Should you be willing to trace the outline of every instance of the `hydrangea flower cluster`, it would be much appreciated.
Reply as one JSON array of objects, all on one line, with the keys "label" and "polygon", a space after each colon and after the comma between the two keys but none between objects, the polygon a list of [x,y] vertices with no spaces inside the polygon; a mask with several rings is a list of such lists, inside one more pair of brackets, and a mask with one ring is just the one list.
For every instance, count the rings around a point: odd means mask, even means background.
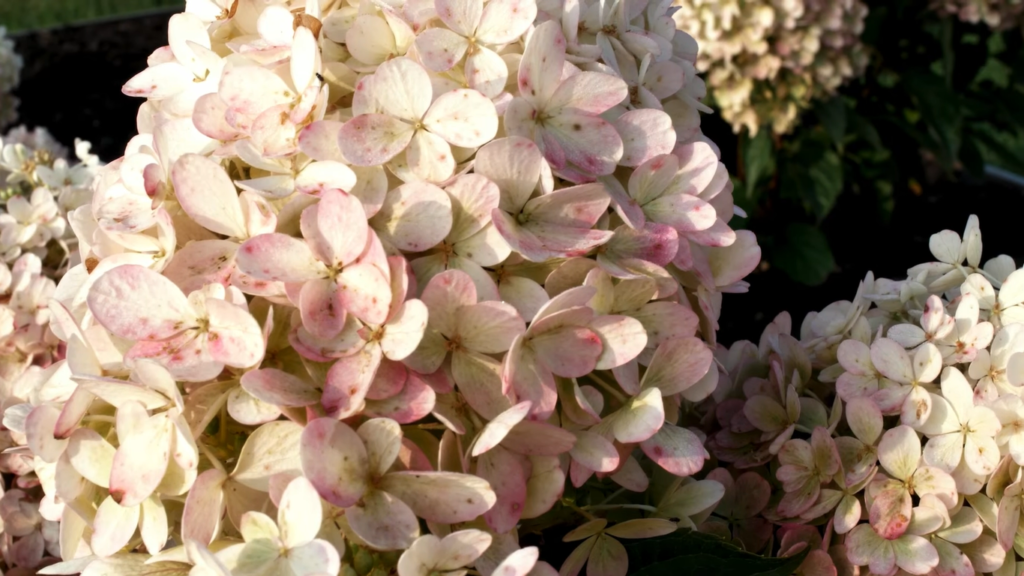
[{"label": "hydrangea flower cluster", "polygon": [[[715,504],[694,476],[709,457],[700,432],[682,425],[680,416],[715,390],[721,373],[712,353],[723,293],[746,291],[745,277],[761,259],[754,234],[729,227],[735,210],[729,174],[698,127],[702,86],[692,73],[698,46],[676,27],[668,1],[539,3],[531,0],[415,0],[402,2],[193,0],[169,22],[169,41],[123,89],[145,100],[125,156],[97,170],[90,200],[67,214],[79,254],[56,286],[32,291],[36,314],[47,319],[46,351],[30,355],[3,388],[4,423],[24,472],[6,527],[33,511],[11,540],[33,551],[16,564],[30,570],[46,550],[63,560],[42,570],[46,574],[387,574],[477,573],[502,576],[555,573],[534,547],[520,547],[517,527],[558,507],[578,526],[566,538],[582,542],[561,572],[625,576],[628,561],[621,540],[665,535]],[[666,505],[657,516],[620,504],[622,494],[643,494],[655,481]],[[605,518],[610,508],[638,511],[632,519]],[[562,495],[584,485],[600,487],[567,500]]]},{"label": "hydrangea flower cluster", "polygon": [[[88,202],[91,195],[89,187],[98,164],[98,159],[88,153],[89,143],[76,141],[76,149],[80,162],[72,167],[63,156],[64,150],[43,128],[30,132],[22,127],[9,132],[0,142],[0,243],[0,382],[5,410],[16,398],[26,395],[33,382],[42,382],[60,374],[65,352],[60,341],[51,330],[48,304],[56,290],[56,282],[70,265],[77,263],[76,243],[68,225],[68,212]],[[0,538],[0,550],[10,575],[39,565],[45,554],[58,554],[59,526],[52,512],[54,501],[45,499],[25,435],[5,419],[0,439],[4,452],[0,457],[0,471],[14,478],[13,485],[4,486],[0,502],[0,518],[3,528]],[[17,414],[4,411],[4,415],[17,419]]]},{"label": "hydrangea flower cluster", "polygon": [[23,65],[23,59],[15,50],[15,46],[13,40],[7,36],[6,27],[0,25],[0,129],[16,121],[18,100],[13,95],[13,91],[19,85],[21,72]]},{"label": "hydrangea flower cluster", "polygon": [[938,0],[933,3],[935,9],[945,14],[957,16],[960,20],[973,24],[983,22],[992,29],[1003,30],[1024,25],[1024,3],[1020,0]]},{"label": "hydrangea flower cluster", "polygon": [[717,354],[730,373],[707,402],[708,449],[721,464],[708,475],[726,487],[724,498],[700,528],[735,540],[751,551],[764,552],[774,533],[779,555],[787,555],[798,542],[810,547],[800,574],[860,574],[1017,575],[1024,569],[1020,517],[1024,455],[1024,402],[1024,272],[1005,254],[982,263],[982,241],[977,218],[972,215],[962,236],[948,229],[930,238],[933,261],[910,268],[904,281],[866,277],[853,300],[837,302],[807,316],[794,337],[789,315],[781,315],[765,330],[759,345],[743,341]]},{"label": "hydrangea flower cluster", "polygon": [[672,4],[681,8],[673,16],[680,29],[692,34],[701,47],[697,68],[708,73],[706,81],[716,106],[737,133],[745,127],[753,136],[763,126],[770,124],[774,133],[788,133],[796,124],[799,114],[815,100],[829,97],[845,82],[862,74],[867,64],[867,52],[860,39],[868,9],[860,0],[675,0]]}]

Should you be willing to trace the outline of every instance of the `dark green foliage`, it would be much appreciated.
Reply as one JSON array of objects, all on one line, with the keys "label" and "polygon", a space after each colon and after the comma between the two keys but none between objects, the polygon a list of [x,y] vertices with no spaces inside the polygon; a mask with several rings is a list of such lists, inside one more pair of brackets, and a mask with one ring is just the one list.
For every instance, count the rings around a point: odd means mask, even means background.
[{"label": "dark green foliage", "polygon": [[626,542],[631,576],[672,576],[713,574],[717,576],[789,576],[799,567],[807,553],[806,549],[795,556],[787,558],[767,558],[746,552],[714,536],[692,531],[681,531],[658,538]]}]

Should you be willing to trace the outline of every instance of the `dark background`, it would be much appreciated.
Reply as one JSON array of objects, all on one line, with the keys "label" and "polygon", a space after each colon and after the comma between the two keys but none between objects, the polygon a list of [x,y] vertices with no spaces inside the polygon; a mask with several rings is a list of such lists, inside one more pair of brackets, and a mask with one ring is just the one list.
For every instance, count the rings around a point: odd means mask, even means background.
[{"label": "dark background", "polygon": [[[852,298],[860,281],[869,270],[882,277],[903,278],[908,267],[932,259],[927,247],[929,235],[946,228],[961,233],[971,213],[980,217],[986,258],[1005,253],[1013,256],[1019,267],[1024,261],[1023,223],[1024,190],[991,180],[962,182],[939,181],[915,193],[908,188],[894,190],[895,209],[888,218],[879,213],[876,200],[853,193],[844,193],[822,225],[834,253],[837,269],[824,284],[812,288],[793,281],[768,262],[748,278],[752,288],[747,295],[725,295],[719,340],[727,344],[739,339],[757,340],[764,325],[783,309],[791,312],[796,328],[807,312],[820,309],[833,301]],[[172,12],[157,12],[142,16],[14,35],[18,50],[26,61],[17,95],[21,98],[20,121],[29,127],[44,126],[62,143],[71,147],[76,136],[93,142],[93,151],[106,162],[120,157],[129,139],[137,133],[135,119],[141,100],[122,95],[120,86],[145,67],[148,55],[167,43],[166,22]],[[735,171],[735,137],[728,126],[716,116],[703,116],[703,130],[722,147],[722,158],[731,171]],[[771,220],[754,225],[771,226]]]}]

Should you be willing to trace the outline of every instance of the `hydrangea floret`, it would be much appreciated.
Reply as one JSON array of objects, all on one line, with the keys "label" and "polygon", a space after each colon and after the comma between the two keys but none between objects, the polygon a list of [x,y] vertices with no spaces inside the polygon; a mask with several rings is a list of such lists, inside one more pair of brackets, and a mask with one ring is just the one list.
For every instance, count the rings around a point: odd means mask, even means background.
[{"label": "hydrangea floret", "polygon": [[[699,130],[701,83],[692,73],[697,53],[693,39],[677,29],[669,2],[549,4],[532,0],[363,2],[192,0],[169,21],[168,42],[122,90],[141,99],[138,130],[122,157],[98,169],[83,202],[22,195],[2,222],[17,231],[4,317],[14,355],[5,356],[2,395],[6,467],[18,477],[0,505],[8,565],[47,574],[357,574],[525,576],[555,573],[541,549],[519,543],[555,515],[564,515],[580,548],[560,567],[565,575],[625,576],[629,563],[622,541],[654,537],[703,523],[724,493],[723,482],[695,479],[711,456],[698,422],[687,416],[717,388],[723,373],[713,354],[723,293],[747,291],[743,279],[761,260],[753,233],[732,229],[732,185],[716,148]],[[4,154],[8,182],[79,184],[79,167],[33,165],[33,154],[16,146]],[[35,252],[63,237],[51,214],[63,216],[76,241],[62,275],[41,267]],[[639,504],[650,487],[660,505]]]}]

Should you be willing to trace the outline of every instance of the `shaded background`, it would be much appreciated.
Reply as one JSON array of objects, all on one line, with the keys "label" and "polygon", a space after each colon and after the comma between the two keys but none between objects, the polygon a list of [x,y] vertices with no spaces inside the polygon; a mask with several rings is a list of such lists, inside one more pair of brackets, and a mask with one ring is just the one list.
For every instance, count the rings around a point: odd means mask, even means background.
[{"label": "shaded background", "polygon": [[[121,156],[128,140],[137,133],[135,116],[141,100],[122,95],[120,86],[145,67],[148,54],[167,43],[166,21],[183,2],[168,0],[37,0],[30,14],[23,3],[9,0],[0,3],[0,23],[15,29],[37,28],[14,33],[16,48],[26,61],[17,95],[21,100],[20,124],[45,127],[62,143],[70,146],[76,137],[92,141],[94,151],[106,162]],[[946,228],[961,232],[970,213],[980,217],[984,243],[1012,256],[1019,266],[1024,262],[1024,246],[1019,229],[1024,211],[1024,189],[993,179],[976,180],[965,176],[959,182],[941,181],[924,189],[894,188],[892,214],[880,214],[875,199],[854,192],[844,193],[821,226],[831,245],[836,268],[824,283],[813,288],[796,282],[767,260],[748,279],[752,290],[746,295],[725,295],[720,336],[721,342],[758,338],[765,324],[781,311],[789,310],[797,327],[807,312],[820,309],[836,300],[853,298],[859,281],[870,270],[883,277],[903,278],[909,266],[932,259],[927,246],[929,235]],[[729,127],[715,115],[705,115],[702,128],[722,149],[722,158],[733,174],[736,170],[736,138]],[[75,26],[37,30],[41,26],[103,14],[112,10],[162,7],[170,7],[128,17],[110,17]],[[753,229],[767,237],[774,224],[789,217],[784,211],[779,211],[751,224]],[[991,250],[985,253],[986,259],[1001,253]]]}]

